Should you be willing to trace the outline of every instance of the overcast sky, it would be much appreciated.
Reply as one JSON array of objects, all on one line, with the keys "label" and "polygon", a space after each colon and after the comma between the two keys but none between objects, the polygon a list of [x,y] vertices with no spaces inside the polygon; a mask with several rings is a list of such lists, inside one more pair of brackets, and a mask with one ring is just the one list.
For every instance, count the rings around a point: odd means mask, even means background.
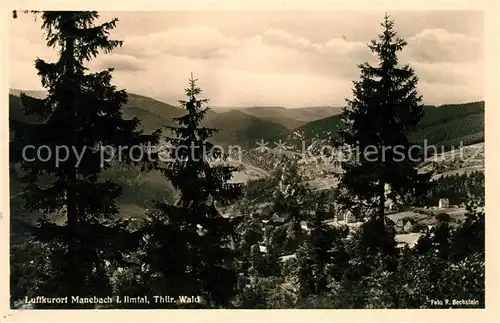
[{"label": "overcast sky", "polygon": [[[111,38],[125,41],[123,47],[110,54],[102,55],[90,64],[93,70],[115,67],[113,83],[120,88],[175,104],[183,95],[189,76],[192,71],[212,106],[243,106],[266,105],[294,107],[321,105],[342,106],[351,95],[352,81],[358,79],[359,71],[356,65],[364,61],[373,61],[373,57],[366,44],[380,32],[384,12],[335,11],[311,12],[248,12],[101,12],[101,19],[120,18],[117,27],[111,34]],[[419,90],[426,104],[458,103],[483,99],[483,64],[484,50],[483,17],[481,12],[461,11],[411,11],[407,12],[388,12],[395,18],[396,31],[409,43],[400,55],[400,63],[409,63],[416,71],[420,79]],[[32,62],[38,57],[48,60],[56,59],[56,51],[46,47],[39,18],[36,22],[32,16],[21,14],[17,20],[12,20],[10,35],[10,88],[27,90],[41,90],[40,80]]]}]

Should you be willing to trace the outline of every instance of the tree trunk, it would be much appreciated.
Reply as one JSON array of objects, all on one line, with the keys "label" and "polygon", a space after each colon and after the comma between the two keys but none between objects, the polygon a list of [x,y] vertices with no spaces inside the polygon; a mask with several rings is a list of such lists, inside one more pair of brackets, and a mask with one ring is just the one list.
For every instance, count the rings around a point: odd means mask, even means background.
[{"label": "tree trunk", "polygon": [[[69,289],[72,296],[81,296],[80,284],[84,284],[85,279],[81,274],[81,269],[79,264],[78,247],[80,236],[78,232],[78,209],[76,185],[77,175],[77,171],[75,167],[74,155],[70,154],[66,168],[67,192],[67,226],[69,237],[68,245],[69,269],[71,277]],[[65,96],[65,100],[63,107],[68,109],[68,121],[72,126],[76,126],[75,96],[74,81],[74,71],[75,67],[74,50],[74,38],[70,36],[66,40],[66,47],[64,53],[64,57],[66,65],[65,74],[65,81],[71,83]],[[69,141],[70,146],[75,145],[72,135]]]},{"label": "tree trunk", "polygon": [[385,182],[381,180],[380,179],[379,190],[379,206],[378,211],[379,219],[384,225],[385,227]]},{"label": "tree trunk", "polygon": [[[68,246],[69,266],[69,270],[71,273],[70,286],[69,288],[72,296],[81,296],[78,285],[83,283],[83,277],[80,277],[80,270],[78,252],[79,235],[78,232],[77,203],[75,184],[76,180],[76,176],[75,172],[70,172],[67,179],[68,183],[67,196],[67,226],[69,237]],[[68,168],[72,166],[70,164]]]}]

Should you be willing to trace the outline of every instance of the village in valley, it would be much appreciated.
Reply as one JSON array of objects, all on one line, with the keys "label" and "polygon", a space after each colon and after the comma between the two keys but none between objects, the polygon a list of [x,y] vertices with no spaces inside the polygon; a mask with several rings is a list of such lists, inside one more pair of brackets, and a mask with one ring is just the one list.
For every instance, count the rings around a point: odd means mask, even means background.
[{"label": "village in valley", "polygon": [[[238,166],[238,170],[234,174],[232,182],[246,183],[249,181],[262,180],[269,176],[271,169],[280,163],[281,158],[297,159],[301,175],[304,180],[302,183],[317,191],[334,189],[338,183],[337,174],[341,172],[338,162],[322,155],[310,156],[305,156],[291,150],[285,151],[268,150],[264,152],[258,148],[250,151],[245,154],[244,162],[232,161],[225,164]],[[395,239],[399,248],[415,246],[421,236],[425,234],[424,232],[433,228],[440,216],[448,216],[452,226],[457,226],[464,221],[467,211],[465,203],[451,204],[447,195],[440,196],[435,204],[422,207],[408,207],[404,210],[399,210],[389,198],[386,202],[386,221],[394,226],[396,232]],[[419,165],[419,172],[433,172],[433,180],[436,181],[443,177],[484,172],[484,142],[461,147],[457,149],[433,155],[423,160]],[[333,217],[323,221],[326,225],[337,227],[346,226],[352,234],[368,219],[356,219],[349,210],[341,212],[332,205],[330,207]],[[257,213],[263,218],[261,223],[278,225],[285,222],[287,218],[265,211],[271,208],[271,203],[267,202],[256,205]],[[307,221],[301,221],[300,226],[305,232],[309,231]],[[282,255],[281,260],[293,259],[296,254]],[[266,247],[262,245],[258,247],[261,253],[266,253]],[[231,216],[231,210],[224,210],[225,216]],[[484,211],[484,206],[479,206],[476,211]],[[390,192],[390,186],[386,184],[386,192]],[[249,165],[252,161],[256,165]]]}]

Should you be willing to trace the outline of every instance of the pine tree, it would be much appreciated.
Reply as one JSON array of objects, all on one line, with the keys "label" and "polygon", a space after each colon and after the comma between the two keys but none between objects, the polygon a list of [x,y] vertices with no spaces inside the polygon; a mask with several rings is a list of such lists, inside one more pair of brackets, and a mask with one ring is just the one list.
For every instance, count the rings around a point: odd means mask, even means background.
[{"label": "pine tree", "polygon": [[[41,121],[35,125],[12,121],[11,161],[19,165],[23,174],[20,179],[26,184],[24,192],[25,208],[40,214],[35,238],[48,244],[52,259],[51,266],[54,281],[44,281],[45,290],[33,291],[48,296],[67,296],[109,295],[106,263],[121,261],[121,250],[130,247],[125,222],[118,219],[118,208],[115,202],[120,193],[119,185],[100,178],[101,171],[111,166],[107,159],[101,158],[103,147],[133,146],[158,143],[158,131],[148,136],[137,130],[139,119],[123,120],[121,108],[127,101],[127,93],[110,84],[112,68],[96,73],[90,73],[84,65],[102,52],[107,53],[122,45],[122,41],[108,40],[108,34],[116,26],[117,18],[96,26],[95,21],[100,15],[96,12],[48,11],[35,13],[43,20],[42,28],[46,33],[47,47],[59,48],[59,59],[52,64],[39,58],[34,62],[43,86],[49,91],[46,99],[35,99],[22,94],[21,98],[26,113],[37,117]],[[23,149],[30,145],[39,148],[45,145],[50,150],[32,161],[23,157]],[[120,157],[122,161],[147,167],[153,166],[152,162],[143,163],[136,149]],[[64,225],[55,225],[54,216],[61,216],[66,220]],[[56,151],[61,151],[61,160],[57,160]],[[68,148],[67,156],[60,147]],[[108,148],[103,156],[110,157]],[[76,153],[81,154],[81,161]]]},{"label": "pine tree", "polygon": [[188,100],[179,102],[187,111],[186,115],[174,119],[178,125],[166,127],[171,133],[164,138],[170,148],[162,170],[165,176],[179,192],[180,199],[173,205],[158,200],[151,214],[149,230],[153,247],[148,250],[147,262],[151,265],[151,272],[161,277],[159,281],[164,292],[174,295],[202,295],[208,307],[227,306],[233,294],[237,278],[234,268],[235,250],[235,232],[236,220],[222,216],[216,207],[215,202],[225,208],[242,194],[242,185],[228,183],[237,168],[223,164],[211,165],[211,160],[221,159],[222,154],[207,140],[218,130],[201,126],[202,121],[209,108],[202,107],[208,100],[196,98],[203,92],[196,84],[196,80],[191,76],[186,93]]},{"label": "pine tree", "polygon": [[[423,106],[416,88],[418,79],[410,65],[399,66],[397,54],[408,44],[396,34],[394,27],[394,21],[386,14],[382,26],[384,30],[376,40],[372,40],[368,47],[377,56],[379,63],[376,67],[366,62],[359,65],[361,73],[360,80],[354,82],[353,99],[347,101],[347,106],[343,112],[342,122],[338,129],[340,139],[337,144],[347,147],[351,153],[351,157],[342,162],[343,172],[340,177],[340,186],[348,192],[349,197],[343,201],[350,207],[350,202],[360,199],[364,205],[373,210],[372,217],[386,223],[384,214],[386,201],[389,197],[392,201],[403,200],[409,193],[421,196],[429,177],[429,174],[418,174],[416,168],[416,153],[411,151],[408,135],[411,130],[423,118]],[[390,188],[390,193],[387,193],[387,184]]]},{"label": "pine tree", "polygon": [[306,234],[301,226],[301,222],[307,220],[309,212],[314,203],[311,190],[303,181],[302,175],[297,160],[283,157],[280,164],[271,176],[270,182],[276,185],[271,195],[272,197],[269,217],[267,237],[268,245],[267,244],[268,251],[276,253],[280,255],[293,253],[298,245],[302,243]]},{"label": "pine tree", "polygon": [[348,265],[349,256],[344,247],[344,241],[347,237],[348,233],[348,227],[343,227],[333,228],[324,222],[330,217],[326,210],[326,206],[328,193],[324,192],[320,192],[317,197],[314,215],[310,216],[308,220],[308,226],[310,231],[303,245],[299,247],[297,254],[298,266],[298,274],[301,287],[302,296],[307,297],[311,294],[315,295],[319,295],[328,291],[328,284],[335,280],[340,282]]}]

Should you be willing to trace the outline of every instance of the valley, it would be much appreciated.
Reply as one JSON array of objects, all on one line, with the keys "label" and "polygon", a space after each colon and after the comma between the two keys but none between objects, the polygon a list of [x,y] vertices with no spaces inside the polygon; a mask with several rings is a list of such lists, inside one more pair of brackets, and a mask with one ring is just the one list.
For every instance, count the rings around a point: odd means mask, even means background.
[{"label": "valley", "polygon": [[[324,191],[334,189],[338,182],[336,175],[339,171],[339,167],[321,154],[321,144],[328,144],[340,119],[341,108],[320,107],[316,108],[288,109],[281,107],[253,107],[238,110],[230,109],[219,109],[209,110],[204,125],[222,130],[214,138],[214,142],[224,148],[237,145],[241,148],[241,155],[225,163],[237,168],[230,182],[243,184],[268,178],[284,158],[298,158],[298,163],[303,182],[313,190]],[[456,125],[469,120],[472,115],[476,119],[484,117],[484,102],[459,105],[448,105],[440,107],[427,107],[424,117],[411,138],[416,139],[425,135],[438,141],[427,144],[437,146],[443,143],[468,142],[472,140],[473,144],[454,147],[443,145],[441,149],[429,150],[430,155],[419,164],[419,172],[434,172],[433,179],[438,180],[443,177],[484,171],[484,135],[481,122],[457,129]],[[102,176],[116,181],[123,186],[123,193],[119,200],[121,217],[142,219],[152,198],[166,198],[173,201],[176,197],[174,190],[163,178],[159,172],[142,174],[136,169],[109,169]],[[183,110],[172,105],[146,97],[129,93],[129,101],[124,108],[124,115],[128,118],[136,117],[140,119],[143,130],[147,132],[172,124],[174,118],[183,115]],[[401,213],[393,213],[387,216],[396,223],[399,218],[406,218],[421,229],[423,223],[430,224],[436,221],[433,215],[405,211]],[[11,90],[9,99],[10,105],[9,113],[11,120],[36,122],[23,114],[19,98],[20,90]],[[279,139],[284,139],[286,150],[269,149],[262,151],[256,148],[256,142],[261,139],[269,143],[270,147]],[[404,230],[398,233],[398,239],[412,245],[419,236],[419,232],[408,232]],[[19,185],[15,179],[11,179],[11,200],[22,198],[18,191]],[[441,211],[450,214],[465,212],[463,208],[459,207]],[[27,213],[15,208],[14,217],[27,219]],[[29,96],[43,98],[43,92],[27,91]],[[347,223],[345,218],[339,221],[332,218],[329,223],[333,225]],[[307,149],[314,142],[314,149]],[[306,147],[307,154],[301,154]]]}]

